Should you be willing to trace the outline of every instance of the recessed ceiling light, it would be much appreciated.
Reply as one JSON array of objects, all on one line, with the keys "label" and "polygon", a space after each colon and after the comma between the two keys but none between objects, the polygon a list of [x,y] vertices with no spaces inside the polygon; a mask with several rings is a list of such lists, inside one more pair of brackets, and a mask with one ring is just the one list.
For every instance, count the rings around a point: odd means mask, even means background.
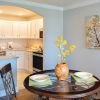
[{"label": "recessed ceiling light", "polygon": [[3,13],[2,9],[1,11],[0,9],[0,13]]},{"label": "recessed ceiling light", "polygon": [[20,16],[21,16],[24,14],[22,13],[17,14]]}]

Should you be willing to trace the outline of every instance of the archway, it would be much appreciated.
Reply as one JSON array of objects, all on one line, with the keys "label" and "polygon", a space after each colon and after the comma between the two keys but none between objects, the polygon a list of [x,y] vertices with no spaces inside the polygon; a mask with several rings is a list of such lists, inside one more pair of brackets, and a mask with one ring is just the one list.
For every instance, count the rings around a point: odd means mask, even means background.
[{"label": "archway", "polygon": [[7,55],[10,56],[17,56],[19,57],[17,61],[17,71],[22,70],[24,71],[22,75],[22,71],[19,76],[22,76],[20,79],[17,79],[22,82],[17,83],[22,86],[19,86],[19,89],[21,89],[23,88],[22,83],[23,85],[23,80],[21,79],[24,79],[23,77],[26,77],[27,74],[25,74],[25,76],[23,76],[24,74],[24,72],[30,74],[32,71],[33,73],[33,51],[39,51],[40,53],[41,47],[43,51],[43,38],[40,37],[41,33],[42,30],[43,32],[43,17],[40,15],[35,13],[35,12],[16,6],[0,6],[0,30],[2,34],[0,34],[0,46],[2,50],[5,50]]}]

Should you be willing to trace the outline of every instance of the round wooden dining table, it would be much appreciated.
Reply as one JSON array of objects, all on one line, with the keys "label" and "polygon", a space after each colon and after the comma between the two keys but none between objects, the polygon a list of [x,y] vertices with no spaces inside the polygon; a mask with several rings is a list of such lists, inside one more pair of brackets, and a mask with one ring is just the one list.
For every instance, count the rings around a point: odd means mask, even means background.
[{"label": "round wooden dining table", "polygon": [[[71,76],[76,72],[78,71],[74,70],[70,70],[69,73],[68,79],[64,81],[59,81],[56,77],[54,70],[47,70],[43,71],[31,74],[25,78],[24,83],[25,88],[31,92],[32,93],[34,93],[40,96],[40,97],[45,96],[47,100],[49,100],[49,98],[56,98],[68,100],[76,100],[80,99],[78,100],[82,99],[83,100],[84,97],[89,98],[86,100],[92,100],[90,99],[92,95],[98,93],[96,92],[100,91],[100,81],[97,77],[93,75],[93,77],[97,79],[97,80],[98,81],[87,84],[85,81],[83,81],[80,83],[76,82],[74,78]],[[45,87],[34,86],[33,84],[33,86],[29,86],[29,77],[33,75],[37,75],[40,74],[45,74],[49,76],[51,81],[52,81],[52,85],[49,85]]]}]

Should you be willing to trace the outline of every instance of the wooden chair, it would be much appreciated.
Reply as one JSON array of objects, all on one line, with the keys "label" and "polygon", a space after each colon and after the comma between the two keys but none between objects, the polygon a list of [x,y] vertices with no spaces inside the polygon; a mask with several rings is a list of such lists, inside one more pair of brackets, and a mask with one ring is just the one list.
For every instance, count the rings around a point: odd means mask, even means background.
[{"label": "wooden chair", "polygon": [[10,63],[6,65],[0,69],[0,72],[3,83],[6,94],[7,99],[5,100],[15,100],[16,96],[16,93],[14,81],[12,71],[11,64]]}]

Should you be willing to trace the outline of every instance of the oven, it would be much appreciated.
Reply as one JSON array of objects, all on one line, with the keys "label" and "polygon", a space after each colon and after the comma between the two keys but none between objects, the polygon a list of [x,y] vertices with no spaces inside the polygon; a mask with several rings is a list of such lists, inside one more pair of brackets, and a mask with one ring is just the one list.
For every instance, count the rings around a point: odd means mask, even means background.
[{"label": "oven", "polygon": [[43,70],[43,54],[42,53],[34,52],[33,53],[33,70],[35,71],[39,71]]}]

